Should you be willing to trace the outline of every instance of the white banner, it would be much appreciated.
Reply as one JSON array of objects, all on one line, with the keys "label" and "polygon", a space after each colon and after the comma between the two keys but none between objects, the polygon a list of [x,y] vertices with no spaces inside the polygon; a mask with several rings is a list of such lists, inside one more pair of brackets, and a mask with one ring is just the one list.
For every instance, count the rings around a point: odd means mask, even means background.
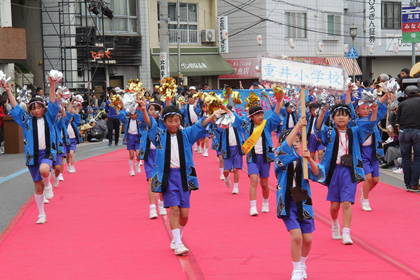
[{"label": "white banner", "polygon": [[222,17],[218,17],[219,31],[219,53],[227,53],[229,52],[228,35],[228,17],[226,16],[220,16]]},{"label": "white banner", "polygon": [[325,88],[329,88],[337,90],[344,90],[347,77],[343,69],[342,68],[303,63],[287,60],[282,60],[262,57],[261,60],[261,80],[266,81],[284,83],[295,85],[301,85]]},{"label": "white banner", "polygon": [[159,66],[160,74],[160,79],[162,79],[170,76],[170,70],[169,63],[170,65],[169,58],[169,54],[165,52],[161,52],[160,55],[160,68]]}]

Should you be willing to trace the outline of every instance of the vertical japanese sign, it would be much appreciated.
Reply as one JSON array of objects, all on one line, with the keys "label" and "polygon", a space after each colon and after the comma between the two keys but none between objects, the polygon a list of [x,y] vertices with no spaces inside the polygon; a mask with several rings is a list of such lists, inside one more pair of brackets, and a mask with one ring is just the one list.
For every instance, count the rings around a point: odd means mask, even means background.
[{"label": "vertical japanese sign", "polygon": [[420,7],[403,7],[402,10],[402,14],[401,16],[402,22],[401,26],[402,30],[402,41],[406,43],[416,43],[420,42]]},{"label": "vertical japanese sign", "polygon": [[161,52],[160,55],[160,64],[159,68],[160,74],[160,78],[162,79],[170,76],[170,71],[169,62],[170,64],[169,58],[169,54],[165,52]]},{"label": "vertical japanese sign", "polygon": [[379,34],[378,33],[378,28],[380,28],[381,7],[380,4],[381,4],[379,0],[368,0],[366,3],[367,18],[366,23],[366,28],[368,31],[368,36],[369,44],[374,45]]},{"label": "vertical japanese sign", "polygon": [[226,16],[220,16],[222,17],[218,17],[219,35],[219,53],[227,53],[229,52],[228,37],[228,17]]}]

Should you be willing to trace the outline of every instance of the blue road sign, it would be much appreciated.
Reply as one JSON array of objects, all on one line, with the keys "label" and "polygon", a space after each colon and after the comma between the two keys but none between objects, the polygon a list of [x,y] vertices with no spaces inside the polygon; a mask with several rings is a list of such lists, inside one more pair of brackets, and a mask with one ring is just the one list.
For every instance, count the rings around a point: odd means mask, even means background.
[{"label": "blue road sign", "polygon": [[346,54],[346,57],[351,59],[355,59],[359,58],[359,55],[357,51],[353,46]]}]

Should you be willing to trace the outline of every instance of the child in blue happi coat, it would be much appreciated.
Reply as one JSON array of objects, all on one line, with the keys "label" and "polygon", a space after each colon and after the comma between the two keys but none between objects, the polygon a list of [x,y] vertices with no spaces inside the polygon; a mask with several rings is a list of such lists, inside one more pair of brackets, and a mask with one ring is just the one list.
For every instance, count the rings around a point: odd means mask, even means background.
[{"label": "child in blue happi coat", "polygon": [[212,140],[212,144],[211,148],[216,151],[216,155],[218,159],[220,175],[219,178],[220,180],[224,181],[224,162],[223,157],[221,151],[221,129],[217,127],[217,125],[213,123],[210,123],[209,128],[209,130],[210,136]]},{"label": "child in blue happi coat", "polygon": [[56,118],[55,127],[57,142],[57,154],[56,159],[53,163],[54,169],[54,187],[58,187],[59,182],[64,180],[63,174],[62,176],[63,170],[63,159],[66,155],[66,145],[69,145],[69,139],[65,125],[64,119],[66,114],[64,104],[60,104],[60,111]]},{"label": "child in blue happi coat", "polygon": [[[316,132],[323,145],[326,146],[325,154],[321,163],[325,168],[326,175],[325,180],[319,181],[328,187],[328,191],[327,200],[331,202],[330,208],[330,212],[332,220],[332,239],[342,239],[343,244],[348,245],[353,243],[350,233],[350,227],[352,216],[352,204],[354,204],[357,183],[364,180],[364,174],[362,157],[360,147],[370,134],[376,123],[377,111],[377,105],[372,105],[372,116],[371,121],[366,121],[355,127],[349,125],[351,118],[351,110],[348,104],[339,104],[332,107],[331,113],[333,124],[331,128],[323,124],[324,116],[328,109],[326,106],[322,111],[317,121]],[[341,237],[338,215],[341,205],[343,209],[343,233]]]},{"label": "child in blue happi coat", "polygon": [[[361,208],[365,211],[372,211],[369,199],[369,192],[375,187],[379,181],[379,158],[383,158],[384,154],[382,146],[382,140],[378,125],[385,116],[387,112],[386,100],[389,94],[385,94],[378,103],[378,111],[375,125],[369,136],[363,143],[361,149],[365,179],[363,186],[361,198]],[[355,126],[359,126],[364,122],[371,120],[372,116],[372,104],[360,100],[357,104],[356,110],[358,117],[355,122]]]},{"label": "child in blue happi coat", "polygon": [[[257,216],[258,212],[256,204],[257,193],[256,192],[258,183],[259,181],[262,188],[263,201],[262,204],[262,213],[269,213],[269,194],[268,179],[270,172],[270,166],[272,161],[274,161],[274,151],[271,134],[281,122],[280,111],[283,105],[283,100],[284,92],[279,97],[275,106],[275,110],[268,113],[267,119],[265,119],[264,111],[261,106],[254,106],[250,108],[248,118],[242,117],[235,113],[235,120],[233,125],[236,127],[242,127],[244,134],[244,139],[246,139],[242,148],[246,155],[246,159],[248,166],[248,174],[250,181],[250,191],[249,195],[250,203],[250,208],[249,212],[251,216]],[[262,133],[260,130],[255,128],[262,128]],[[248,147],[244,151],[244,146]]]},{"label": "child in blue happi coat", "polygon": [[65,117],[65,124],[68,136],[69,137],[68,142],[69,144],[66,145],[66,151],[67,171],[70,173],[76,173],[75,162],[75,153],[77,148],[77,144],[81,143],[82,139],[80,134],[79,127],[81,124],[81,115],[80,117],[81,104],[73,103],[68,106],[68,110]]},{"label": "child in blue happi coat", "polygon": [[314,222],[314,215],[312,205],[311,191],[309,181],[304,179],[302,161],[305,157],[308,161],[308,170],[309,178],[316,181],[322,180],[325,174],[323,168],[313,160],[308,150],[303,150],[300,133],[302,126],[307,124],[306,119],[301,118],[293,129],[284,130],[279,138],[280,147],[276,150],[276,166],[275,170],[278,183],[277,198],[277,216],[282,219],[291,237],[291,254],[293,266],[292,280],[301,280],[307,278],[305,262],[311,249],[312,239],[312,233],[315,229]]},{"label": "child in blue happi coat", "polygon": [[196,172],[194,166],[192,150],[192,146],[196,141],[204,136],[206,132],[205,128],[208,123],[215,120],[217,114],[213,114],[206,119],[200,119],[192,126],[185,128],[181,128],[182,117],[181,113],[176,107],[170,106],[165,108],[162,116],[165,128],[158,128],[155,120],[150,118],[147,113],[145,104],[141,103],[140,108],[143,114],[145,120],[151,128],[149,134],[152,141],[156,148],[156,157],[154,173],[151,180],[152,192],[163,193],[164,204],[165,208],[170,208],[169,219],[173,238],[170,246],[176,255],[183,255],[188,253],[189,251],[182,242],[181,237],[181,228],[187,224],[190,205],[190,194],[192,190],[197,190],[199,186]]},{"label": "child in blue happi coat", "polygon": [[[43,224],[47,221],[44,206],[44,191],[47,193],[53,189],[49,181],[50,172],[53,162],[56,158],[57,152],[57,140],[54,125],[59,109],[56,99],[55,93],[56,83],[53,79],[49,78],[50,86],[50,99],[47,110],[43,96],[36,96],[31,99],[27,107],[29,112],[25,112],[17,103],[8,83],[6,82],[1,82],[0,87],[4,87],[7,93],[9,101],[13,108],[10,113],[17,124],[22,127],[25,140],[25,149],[26,162],[34,183],[35,194],[34,197],[38,210],[37,224]],[[45,191],[45,187],[51,190]]]}]

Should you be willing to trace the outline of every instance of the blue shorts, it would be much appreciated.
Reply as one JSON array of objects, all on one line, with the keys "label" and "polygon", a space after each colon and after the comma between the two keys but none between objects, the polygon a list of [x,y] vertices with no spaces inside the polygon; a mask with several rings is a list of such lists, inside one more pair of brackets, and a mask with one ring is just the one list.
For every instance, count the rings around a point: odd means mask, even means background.
[{"label": "blue shorts", "polygon": [[65,155],[62,153],[58,153],[56,157],[56,159],[53,163],[53,166],[61,166],[62,164],[62,160]]},{"label": "blue shorts", "polygon": [[41,164],[48,164],[50,167],[51,168],[53,163],[51,159],[46,158],[46,154],[45,150],[39,150],[38,155],[38,162],[34,165],[28,166],[28,168],[33,180],[33,182],[42,181],[42,178],[40,173],[39,170]]},{"label": "blue shorts", "polygon": [[147,158],[148,159],[144,161],[144,167],[146,174],[146,179],[148,180],[153,177],[153,174],[156,167],[155,163],[156,155],[156,150],[154,149],[150,149]]},{"label": "blue shorts", "polygon": [[333,202],[350,202],[354,204],[356,191],[357,183],[353,183],[350,168],[342,165],[337,165],[332,176],[328,189],[327,200]]},{"label": "blue shorts", "polygon": [[308,150],[312,153],[317,152],[315,151],[321,150],[322,144],[321,146],[321,141],[313,134],[312,133],[309,137],[308,142]]},{"label": "blue shorts", "polygon": [[70,144],[66,145],[66,153],[69,153],[71,151],[76,151],[77,143],[77,139],[75,138],[70,138],[69,141]]},{"label": "blue shorts", "polygon": [[290,205],[289,209],[288,216],[283,217],[281,218],[283,221],[288,231],[295,229],[300,229],[302,233],[306,234],[308,233],[312,233],[315,229],[314,220],[313,218],[309,219],[299,220],[298,217],[298,208],[295,202],[294,201],[290,201]]},{"label": "blue shorts", "polygon": [[248,175],[256,174],[259,175],[260,178],[267,178],[269,177],[270,169],[270,163],[267,163],[265,162],[262,154],[257,154],[256,156],[257,158],[256,163],[252,162],[248,162]]},{"label": "blue shorts", "polygon": [[229,147],[230,153],[230,157],[224,159],[224,170],[242,169],[242,160],[243,160],[241,151],[238,146],[231,146]]},{"label": "blue shorts", "polygon": [[132,134],[128,134],[127,137],[127,150],[139,150],[139,146],[140,140],[139,135]]},{"label": "blue shorts", "polygon": [[181,208],[190,208],[190,197],[191,191],[183,191],[182,184],[181,173],[179,168],[171,168],[169,172],[167,190],[163,193],[164,207],[167,208],[174,206],[177,206]]},{"label": "blue shorts", "polygon": [[363,167],[365,174],[371,174],[372,177],[379,177],[379,163],[376,157],[372,154],[373,150],[372,146],[362,146],[362,151]]}]

